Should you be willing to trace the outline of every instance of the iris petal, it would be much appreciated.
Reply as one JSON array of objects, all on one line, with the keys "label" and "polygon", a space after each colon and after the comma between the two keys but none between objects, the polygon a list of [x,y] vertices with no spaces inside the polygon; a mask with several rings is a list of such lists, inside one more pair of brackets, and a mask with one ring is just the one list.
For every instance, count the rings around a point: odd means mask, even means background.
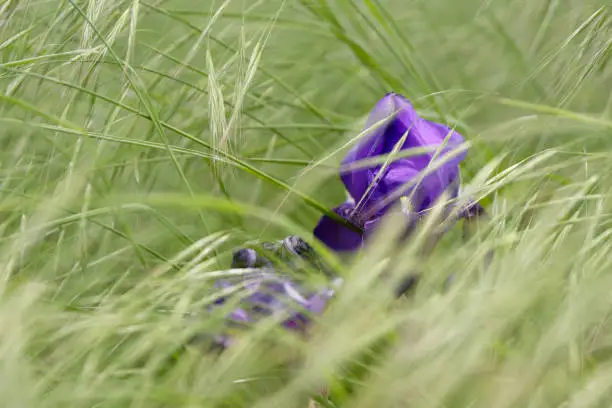
[{"label": "iris petal", "polygon": [[[379,101],[370,114],[366,123],[365,129],[365,133],[362,138],[347,154],[341,163],[343,167],[353,164],[361,160],[380,155],[385,153],[384,135],[387,133],[387,128],[394,122],[395,114],[399,109],[395,105],[395,99],[394,94],[389,94]],[[347,190],[355,202],[359,201],[369,186],[368,169],[360,169],[352,171],[341,172],[340,176]]]},{"label": "iris petal", "polygon": [[458,165],[466,157],[466,150],[449,158],[448,154],[463,142],[463,137],[446,126],[420,118],[409,101],[401,95],[389,94],[377,104],[370,115],[369,124],[386,117],[390,118],[385,125],[370,132],[350,151],[342,162],[343,166],[348,166],[358,161],[381,155],[391,154],[398,146],[401,150],[422,147],[441,147],[447,141],[439,153],[434,151],[396,160],[388,167],[384,174],[380,175],[381,165],[342,173],[341,177],[347,189],[355,201],[365,208],[370,208],[384,197],[403,185],[412,181],[430,166],[435,154],[442,164],[436,169],[431,171],[420,183],[421,196],[413,204],[413,208],[418,212],[433,204],[459,175]]},{"label": "iris petal", "polygon": [[[358,249],[362,244],[363,240],[362,235],[342,223],[324,215],[320,219],[317,225],[314,229],[314,235],[321,241],[334,250],[339,251],[350,251]],[[332,210],[346,220],[350,220],[355,208],[352,203],[348,202]]]},{"label": "iris petal", "polygon": [[[415,110],[410,101],[401,95],[390,93],[380,100],[369,115],[364,136],[347,154],[343,160],[340,177],[355,204],[346,203],[334,210],[339,213],[351,207],[351,221],[360,220],[360,225],[382,216],[403,196],[408,197],[415,213],[420,214],[429,209],[446,192],[450,192],[450,198],[454,198],[458,195],[459,173],[459,165],[466,157],[467,151],[454,152],[464,141],[462,136],[447,126],[421,118]],[[340,223],[323,215],[314,231],[314,235],[334,250],[343,251],[358,249],[362,244],[363,237]],[[388,164],[350,170],[357,162],[377,156],[387,155],[395,151],[432,146],[432,151],[398,159]]]},{"label": "iris petal", "polygon": [[[235,334],[266,317],[277,316],[283,319],[281,326],[286,329],[304,333],[313,322],[313,316],[323,313],[334,294],[334,289],[342,285],[342,280],[338,278],[329,281],[325,288],[319,291],[312,291],[305,282],[277,272],[269,261],[251,249],[240,249],[233,253],[233,267],[251,268],[254,263],[266,265],[255,271],[251,271],[225,279],[216,280],[214,287],[223,290],[229,294],[216,298],[209,307],[209,312],[227,303],[228,298],[234,295],[241,296],[236,306],[225,315],[224,320],[227,330],[235,330],[234,334],[227,332],[213,338],[215,345],[223,349],[229,347],[235,339]],[[294,257],[305,258],[312,261],[316,256],[312,247],[298,237],[291,236],[284,239],[279,245],[288,251],[278,250]],[[351,214],[350,208],[346,208],[345,217]],[[266,248],[270,248],[274,245],[265,243]]]}]

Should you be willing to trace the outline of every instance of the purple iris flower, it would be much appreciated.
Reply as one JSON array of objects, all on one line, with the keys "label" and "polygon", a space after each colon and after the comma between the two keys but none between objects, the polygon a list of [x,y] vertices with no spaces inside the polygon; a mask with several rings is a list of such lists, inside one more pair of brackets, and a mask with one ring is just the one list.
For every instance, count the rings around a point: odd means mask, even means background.
[{"label": "purple iris flower", "polygon": [[[457,150],[464,141],[462,136],[447,126],[420,118],[409,100],[399,94],[389,93],[377,103],[368,118],[365,135],[348,153],[342,162],[340,177],[350,197],[346,202],[332,210],[353,225],[355,229],[327,216],[322,216],[314,230],[314,235],[334,251],[351,251],[360,248],[370,233],[374,231],[380,220],[401,197],[408,197],[412,210],[407,213],[407,230],[430,209],[444,193],[448,192],[451,198],[456,198],[459,191],[459,164],[466,158],[467,150]],[[362,160],[415,148],[430,148],[417,155],[395,159],[389,163],[373,165],[367,168],[355,166]],[[461,214],[469,215],[476,210],[471,209]],[[480,206],[474,202],[472,206]]]},{"label": "purple iris flower", "polygon": [[[312,315],[317,315],[322,313],[335,293],[334,289],[342,283],[340,279],[331,280],[329,287],[314,291],[297,281],[275,271],[270,261],[259,254],[253,249],[247,248],[235,251],[232,264],[232,268],[248,268],[253,270],[232,281],[225,279],[217,281],[215,285],[218,289],[231,290],[236,289],[239,293],[240,299],[236,308],[230,311],[226,317],[226,321],[230,328],[250,325],[259,321],[263,318],[281,315],[282,319],[282,328],[304,334],[312,321]],[[305,242],[296,237],[289,237],[283,241],[282,247],[290,251],[296,251],[293,256],[305,256],[294,248],[304,249]],[[233,336],[225,333],[216,337],[215,345],[225,348],[229,347],[234,340]],[[227,302],[229,296],[218,297],[210,307],[219,307]]]}]

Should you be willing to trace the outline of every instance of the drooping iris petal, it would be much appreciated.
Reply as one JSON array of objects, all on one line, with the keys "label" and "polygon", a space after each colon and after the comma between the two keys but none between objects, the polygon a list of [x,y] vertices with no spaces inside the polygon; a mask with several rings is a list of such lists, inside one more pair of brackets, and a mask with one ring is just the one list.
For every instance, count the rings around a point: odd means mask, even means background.
[{"label": "drooping iris petal", "polygon": [[[358,249],[362,244],[363,240],[363,236],[346,225],[327,216],[323,215],[314,229],[314,235],[329,247],[336,251],[350,251]],[[358,218],[354,217],[355,211],[354,204],[347,202],[333,209],[334,212],[346,220],[354,223],[359,226]]]}]

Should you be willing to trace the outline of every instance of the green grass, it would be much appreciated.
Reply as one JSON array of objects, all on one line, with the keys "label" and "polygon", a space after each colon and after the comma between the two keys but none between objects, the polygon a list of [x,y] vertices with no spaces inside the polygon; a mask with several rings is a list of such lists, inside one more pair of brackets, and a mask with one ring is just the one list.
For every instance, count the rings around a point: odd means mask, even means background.
[{"label": "green grass", "polygon": [[[328,387],[330,407],[609,407],[612,403],[611,248],[612,136],[612,9],[594,0],[475,1],[330,0],[200,1],[174,0],[0,1],[0,308],[0,406],[14,407],[304,407]],[[400,223],[391,220],[374,245],[352,262],[317,247],[347,281],[307,341],[276,330],[274,322],[266,322],[245,334],[238,345],[219,357],[185,344],[194,335],[219,328],[219,317],[201,313],[213,295],[210,284],[229,269],[230,252],[246,243],[297,234],[309,239],[319,216],[344,200],[345,193],[336,172],[344,152],[359,136],[370,108],[389,90],[408,96],[424,117],[455,126],[472,145],[462,169],[465,193],[481,200],[492,216],[463,241],[461,224],[451,230],[429,258],[419,256],[431,224],[402,249],[389,245]],[[412,299],[393,301],[383,271],[397,277],[417,266],[425,277]],[[496,253],[488,271],[481,268],[490,250]],[[445,279],[454,271],[456,284],[444,290]]]}]

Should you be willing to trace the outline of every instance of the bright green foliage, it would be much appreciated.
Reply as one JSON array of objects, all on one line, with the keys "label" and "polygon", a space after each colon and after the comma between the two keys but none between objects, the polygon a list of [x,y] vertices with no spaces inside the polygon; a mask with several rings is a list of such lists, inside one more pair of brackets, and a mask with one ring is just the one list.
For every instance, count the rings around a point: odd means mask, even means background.
[{"label": "bright green foliage", "polygon": [[[311,397],[330,407],[496,407],[608,407],[612,405],[612,249],[610,244],[612,175],[612,9],[594,0],[202,0],[2,0],[0,8],[0,405],[8,407],[307,407]],[[423,116],[455,127],[472,144],[462,173],[465,193],[482,201],[492,215],[463,240],[461,224],[450,232],[426,260],[419,253],[427,241],[427,225],[405,249],[389,245],[399,223],[391,221],[374,246],[354,260],[341,259],[312,244],[345,280],[345,287],[305,340],[277,329],[275,322],[265,322],[242,335],[240,343],[219,357],[206,352],[194,338],[220,328],[219,315],[203,315],[213,297],[212,282],[228,271],[232,249],[293,234],[308,238],[319,216],[345,197],[336,169],[344,153],[361,132],[367,112],[389,90],[409,96]],[[417,267],[424,275],[414,296],[397,301],[390,296],[389,279]],[[492,249],[496,256],[487,272],[481,266]],[[313,283],[323,284],[326,277],[313,273]],[[452,272],[456,278],[449,288],[443,284]],[[329,402],[320,396],[321,389],[329,390]]]}]

